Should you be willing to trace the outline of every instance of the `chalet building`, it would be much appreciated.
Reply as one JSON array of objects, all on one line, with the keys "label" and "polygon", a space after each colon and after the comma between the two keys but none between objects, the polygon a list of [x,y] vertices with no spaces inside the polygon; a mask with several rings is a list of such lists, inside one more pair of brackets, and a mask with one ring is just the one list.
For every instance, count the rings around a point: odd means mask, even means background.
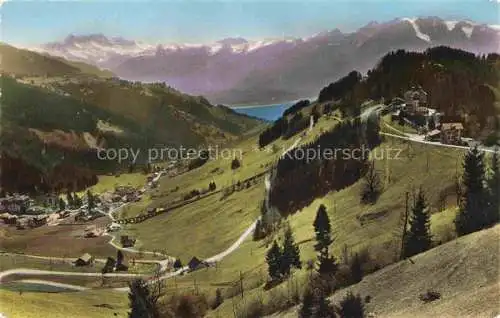
[{"label": "chalet building", "polygon": [[121,244],[124,248],[133,247],[135,245],[136,239],[128,236],[129,235],[122,235],[120,239]]},{"label": "chalet building", "polygon": [[77,266],[87,266],[92,264],[95,258],[88,253],[86,253],[81,256],[81,257],[74,261],[74,265]]},{"label": "chalet building", "polygon": [[58,207],[59,203],[59,198],[57,195],[53,194],[45,194],[47,195],[42,195],[38,197],[35,198],[35,201],[39,204],[43,206],[51,208],[55,208]]},{"label": "chalet building", "polygon": [[461,122],[453,122],[451,123],[442,123],[441,126],[441,133],[440,135],[441,143],[446,144],[460,144],[461,142],[462,137],[464,128]]},{"label": "chalet building", "polygon": [[427,107],[427,93],[420,87],[413,87],[404,93],[405,107],[405,111],[412,114],[416,114],[418,110],[422,111],[422,109]]},{"label": "chalet building", "polygon": [[0,219],[2,219],[3,223],[9,225],[16,225],[18,217],[16,216],[18,215],[14,215],[7,213],[3,213],[0,215]]}]

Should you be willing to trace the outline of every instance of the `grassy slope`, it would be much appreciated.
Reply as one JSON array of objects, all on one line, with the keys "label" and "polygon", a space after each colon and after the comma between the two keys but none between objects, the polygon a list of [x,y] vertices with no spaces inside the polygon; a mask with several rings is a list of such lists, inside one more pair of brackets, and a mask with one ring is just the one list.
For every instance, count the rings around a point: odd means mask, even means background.
[{"label": "grassy slope", "polygon": [[[500,225],[492,228],[471,234],[437,247],[412,258],[413,262],[403,261],[387,267],[375,273],[364,278],[361,282],[348,289],[363,296],[371,295],[372,299],[370,303],[366,305],[368,311],[374,313],[378,317],[492,317],[498,314],[498,300],[500,296],[498,240],[500,233]],[[441,299],[424,305],[418,298],[419,294],[425,292],[430,289],[441,292]],[[334,303],[338,303],[345,294],[347,290],[341,290],[332,297]],[[291,311],[285,314],[277,315],[281,317],[296,317],[296,313]]]},{"label": "grassy slope", "polygon": [[[314,201],[310,206],[290,217],[289,221],[294,230],[296,240],[300,243],[302,259],[307,260],[315,257],[312,246],[314,235],[312,225],[317,207],[322,203],[327,206],[332,222],[337,244],[333,244],[333,251],[338,257],[345,243],[352,252],[370,245],[383,263],[392,258],[395,253],[393,241],[401,214],[404,210],[404,192],[415,190],[421,185],[427,192],[433,214],[432,228],[436,241],[443,240],[449,236],[456,201],[453,188],[456,171],[460,166],[462,151],[420,144],[406,143],[388,138],[381,148],[392,148],[391,153],[394,157],[398,149],[403,148],[399,160],[377,160],[376,165],[384,182],[389,182],[378,202],[372,206],[359,206],[359,195],[361,182],[341,191],[331,193]],[[165,250],[172,255],[180,256],[184,263],[192,256],[205,257],[219,252],[229,246],[258,215],[259,205],[264,198],[264,187],[263,182],[249,189],[235,193],[224,201],[219,201],[220,197],[216,195],[167,214],[130,227],[129,232],[137,236],[145,248],[157,248]],[[174,288],[192,290],[195,280],[197,288],[213,294],[215,288],[221,287],[228,293],[232,285],[237,283],[241,271],[248,295],[261,295],[262,289],[252,289],[258,286],[266,279],[267,269],[264,258],[266,248],[263,242],[245,241],[240,248],[219,263],[217,269],[202,270],[169,282]],[[213,178],[219,186],[258,172],[277,156],[273,153],[249,151],[237,178],[233,177],[229,167],[229,161],[214,161],[196,170],[172,179],[165,179],[157,193],[161,198],[157,202],[166,202],[190,190],[206,187]],[[322,129],[335,124],[335,120],[322,118],[312,134],[306,135],[305,142],[311,139]],[[223,315],[232,313],[232,303],[226,302],[216,313]],[[240,145],[243,149],[252,149],[255,137]],[[287,142],[277,141],[278,148],[284,149],[293,143],[293,138]],[[222,174],[210,173],[216,168],[223,170]],[[177,192],[171,192],[177,185],[182,189]],[[238,299],[234,299],[238,307],[243,303]],[[440,193],[445,197],[444,203],[440,202]],[[297,275],[300,279],[306,272],[302,272]],[[366,218],[362,225],[358,218]],[[384,177],[389,170],[389,178]],[[438,212],[445,208],[446,212]]]},{"label": "grassy slope", "polygon": [[[441,190],[450,193],[444,205],[449,208],[445,212],[435,213],[432,219],[432,230],[437,240],[445,237],[453,218],[455,199],[451,190],[457,167],[461,160],[462,151],[426,145],[405,143],[388,138],[382,147],[403,148],[400,160],[391,160],[387,166],[383,160],[377,160],[377,168],[381,171],[382,180],[386,181],[385,172],[390,171],[389,183],[377,204],[360,208],[359,203],[360,182],[342,191],[331,193],[323,198],[319,198],[308,207],[289,218],[301,248],[302,259],[306,260],[314,257],[311,240],[313,236],[312,223],[318,204],[323,203],[327,206],[332,222],[337,244],[333,244],[333,251],[338,257],[344,243],[353,251],[370,245],[377,251],[386,250],[385,254],[393,253],[388,242],[394,239],[394,231],[404,207],[404,193],[423,185],[430,199],[432,212],[438,212],[443,206],[438,202]],[[259,214],[259,207],[264,197],[264,186],[262,181],[250,188],[233,194],[221,202],[219,194],[166,214],[129,227],[126,231],[139,237],[139,245],[147,249],[157,249],[164,250],[171,255],[180,256],[184,264],[191,256],[206,257],[215,254],[228,247]],[[247,295],[243,301],[238,298],[225,302],[213,315],[232,315],[233,306],[240,307],[252,297],[260,296],[269,297],[260,287],[268,274],[264,259],[266,248],[263,242],[255,242],[248,240],[238,249],[218,264],[217,269],[207,269],[168,281],[171,290],[192,290],[194,286],[212,296],[216,288],[222,288],[226,294],[232,294],[232,288],[238,281],[241,272]],[[229,159],[213,161],[200,168],[172,179],[164,179],[156,194],[161,197],[154,204],[168,201],[192,189],[206,187],[211,180],[215,180],[218,188],[265,170],[267,162],[273,162],[278,154],[292,144],[294,139],[275,142],[280,152],[252,151],[256,141],[256,136],[234,146],[244,149],[243,166],[236,172],[231,171]],[[312,139],[320,130],[335,124],[335,120],[322,118],[312,134],[307,135],[304,140]],[[300,281],[306,275],[304,270],[295,275]],[[370,220],[361,224],[358,217],[363,215]],[[380,253],[381,259],[393,256]],[[171,192],[177,185],[183,190]],[[223,173],[212,172],[218,167]]]},{"label": "grassy slope", "polygon": [[[366,247],[381,264],[391,262],[396,255],[399,247],[397,231],[405,203],[405,192],[423,186],[428,196],[432,211],[431,228],[437,242],[453,235],[452,221],[454,216],[455,198],[451,190],[454,180],[456,159],[460,160],[461,150],[438,148],[432,146],[412,144],[411,148],[401,142],[387,140],[382,146],[396,148],[403,147],[402,159],[389,161],[390,182],[376,204],[372,206],[360,206],[359,199],[361,181],[344,190],[330,193],[324,197],[316,199],[312,204],[289,218],[296,239],[299,243],[302,261],[315,258],[313,247],[314,234],[312,224],[319,204],[326,204],[332,225],[335,241],[332,246],[333,252],[338,259],[345,244],[351,253]],[[242,270],[249,285],[253,287],[267,275],[267,268],[264,257],[266,249],[258,242],[247,242],[235,253],[222,261],[217,271],[209,270],[196,273],[198,283],[206,281],[206,288],[212,292],[216,281],[238,281],[238,270]],[[440,212],[439,194],[443,191],[449,193],[445,203],[446,211]],[[260,288],[247,293],[251,297],[269,297],[269,292],[264,292]],[[217,312],[222,315],[231,313],[233,304],[229,303],[222,305]],[[377,161],[376,165],[384,178],[384,161]],[[295,275],[299,281],[307,274],[304,269]],[[235,299],[237,306],[242,306],[248,299],[242,301]],[[426,156],[429,156],[430,168],[427,174]],[[234,266],[233,270],[222,271],[227,266]],[[363,216],[367,220],[362,224],[358,219]],[[225,274],[230,272],[232,276]]]},{"label": "grassy slope", "polygon": [[80,71],[77,67],[69,65],[62,60],[53,58],[29,51],[15,48],[6,44],[0,43],[0,53],[2,57],[2,62],[1,66],[2,72],[12,73],[24,76],[51,76],[74,75],[80,73]]},{"label": "grassy slope", "polygon": [[[127,297],[125,293],[105,291],[87,291],[81,292],[51,293],[49,296],[47,293],[27,292],[20,294],[12,291],[0,290],[0,303],[2,303],[1,310],[3,314],[10,318],[38,318],[42,312],[44,317],[63,318],[78,318],[82,317],[103,318],[114,317],[115,312],[117,317],[122,317],[126,316],[128,309]],[[111,306],[111,308],[99,307],[104,304]]]},{"label": "grassy slope", "polygon": [[146,183],[147,175],[139,172],[135,173],[123,173],[118,176],[112,175],[104,175],[98,176],[98,183],[88,189],[93,193],[102,193],[108,191],[114,191],[115,186],[119,185],[123,186],[127,185],[135,187],[143,187]]},{"label": "grassy slope", "polygon": [[2,64],[1,68],[3,72],[11,73],[22,76],[52,76],[75,75],[81,73],[103,77],[111,77],[115,75],[107,70],[102,70],[94,66],[80,62],[69,61],[59,57],[55,57],[26,50],[16,48],[4,43],[0,43],[0,55],[2,55]]}]

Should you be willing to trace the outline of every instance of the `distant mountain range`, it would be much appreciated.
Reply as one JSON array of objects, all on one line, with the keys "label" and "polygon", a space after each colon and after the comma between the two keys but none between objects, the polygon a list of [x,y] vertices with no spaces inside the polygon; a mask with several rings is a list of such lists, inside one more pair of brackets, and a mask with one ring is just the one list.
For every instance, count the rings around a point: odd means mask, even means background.
[{"label": "distant mountain range", "polygon": [[500,27],[478,24],[471,21],[446,21],[436,17],[414,18],[402,18],[382,23],[372,22],[352,33],[344,33],[337,29],[302,38],[273,39],[253,42],[242,38],[227,38],[211,44],[192,44],[154,45],[118,38],[109,38],[101,34],[81,36],[70,35],[62,42],[47,43],[36,49],[68,59],[84,62],[108,69],[121,78],[142,81],[165,81],[169,85],[186,93],[204,95],[212,102],[230,104],[278,102],[316,95],[322,87],[344,75],[354,69],[363,72],[369,69],[385,54],[392,50],[403,49],[420,51],[433,46],[444,45],[477,53],[499,52]]}]

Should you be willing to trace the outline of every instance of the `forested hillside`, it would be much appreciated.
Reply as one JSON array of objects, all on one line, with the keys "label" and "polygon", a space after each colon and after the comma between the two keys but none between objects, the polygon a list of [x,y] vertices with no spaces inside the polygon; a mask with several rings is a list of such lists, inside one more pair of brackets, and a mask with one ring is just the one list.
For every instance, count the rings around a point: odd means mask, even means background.
[{"label": "forested hillside", "polygon": [[429,107],[434,108],[450,117],[462,117],[467,136],[484,139],[498,130],[498,120],[495,116],[497,111],[495,107],[495,90],[500,80],[500,56],[496,54],[490,54],[486,56],[478,56],[465,51],[443,47],[435,47],[420,53],[400,50],[386,54],[364,79],[358,72],[352,72],[344,78],[326,87],[320,92],[319,101],[341,101],[340,105],[349,106],[361,105],[367,99],[378,100],[383,98],[387,101],[395,97],[403,97],[403,93],[414,85],[420,85],[428,94]]},{"label": "forested hillside", "polygon": [[[110,77],[97,76],[99,70],[91,66],[66,62],[59,58],[54,58],[2,44],[0,48],[5,66],[2,70],[2,122],[1,149],[3,156],[2,186],[7,187],[9,191],[29,191],[65,188],[71,186],[79,188],[93,182],[96,173],[114,172],[118,169],[126,169],[130,162],[98,160],[96,150],[113,148],[140,149],[139,164],[145,163],[148,147],[196,147],[209,144],[220,144],[237,138],[246,131],[260,124],[259,120],[238,114],[224,106],[213,106],[204,98],[185,95],[169,87],[164,83],[143,84],[138,82],[130,82]],[[75,181],[71,178],[70,167],[74,168]],[[80,173],[86,177],[79,178]]]}]

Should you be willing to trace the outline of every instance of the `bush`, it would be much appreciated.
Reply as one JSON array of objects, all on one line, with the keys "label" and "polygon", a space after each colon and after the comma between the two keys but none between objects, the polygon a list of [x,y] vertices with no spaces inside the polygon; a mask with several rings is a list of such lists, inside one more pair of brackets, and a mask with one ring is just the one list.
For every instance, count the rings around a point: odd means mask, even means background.
[{"label": "bush", "polygon": [[216,189],[216,183],[213,181],[209,183],[209,191],[215,191]]},{"label": "bush", "polygon": [[199,152],[199,154],[198,158],[191,160],[189,164],[188,165],[188,170],[192,170],[202,166],[209,160],[210,155],[208,151],[209,150],[203,150]]},{"label": "bush", "polygon": [[426,291],[428,292],[419,295],[419,299],[425,303],[430,302],[437,300],[441,298],[441,294],[439,292],[431,290]]},{"label": "bush", "polygon": [[252,299],[245,308],[241,309],[237,315],[237,317],[246,318],[259,318],[263,317],[265,313],[264,309],[264,305],[263,301],[261,297],[257,297],[256,299]]},{"label": "bush", "polygon": [[236,158],[232,160],[231,165],[231,169],[234,170],[238,169],[241,165],[240,161]]},{"label": "bush", "polygon": [[199,295],[185,294],[178,296],[172,296],[168,303],[166,304],[167,310],[171,315],[164,315],[168,317],[185,318],[193,318],[204,317],[208,309],[208,303],[204,295]]},{"label": "bush", "polygon": [[173,265],[174,269],[176,269],[176,270],[181,268],[183,267],[180,259],[178,258],[177,257]]},{"label": "bush", "polygon": [[350,292],[348,292],[344,299],[340,302],[338,310],[340,317],[345,318],[361,318],[365,317],[363,301],[359,294],[355,296]]}]

